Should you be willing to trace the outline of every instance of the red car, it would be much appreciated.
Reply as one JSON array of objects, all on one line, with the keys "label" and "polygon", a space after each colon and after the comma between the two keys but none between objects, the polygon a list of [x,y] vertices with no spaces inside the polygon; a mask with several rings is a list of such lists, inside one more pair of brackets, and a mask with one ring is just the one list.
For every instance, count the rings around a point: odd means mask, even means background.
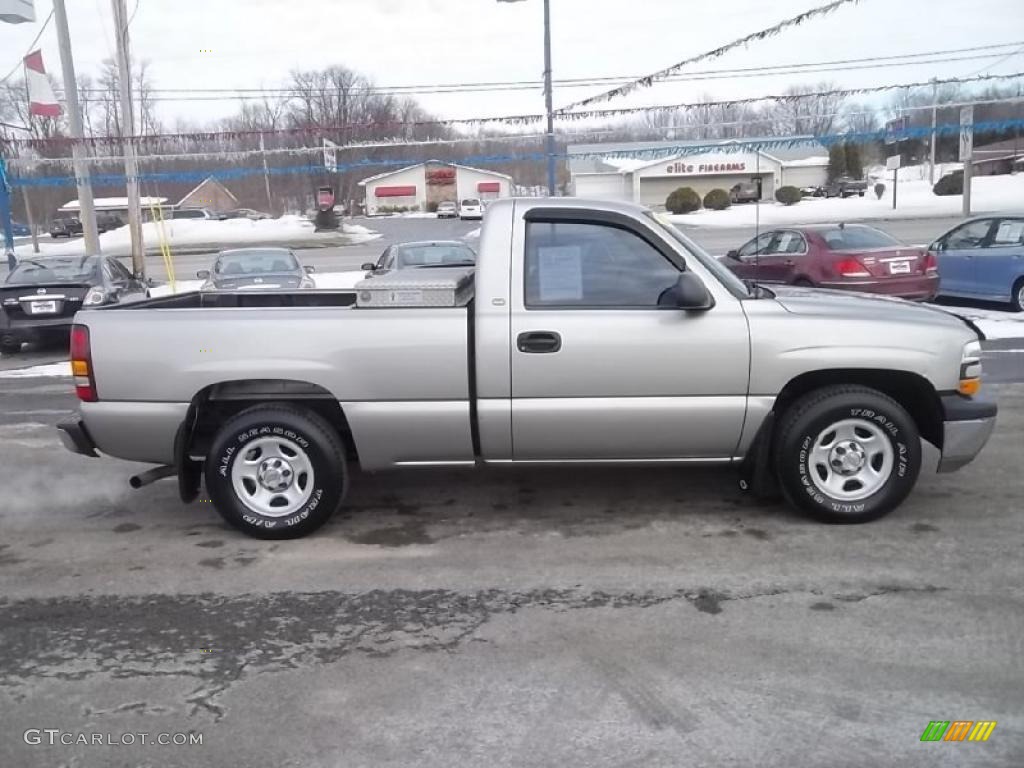
[{"label": "red car", "polygon": [[777,229],[763,233],[735,251],[729,251],[722,262],[739,277],[763,283],[780,283],[875,293],[919,301],[932,300],[938,292],[939,278],[935,255],[925,249],[904,245],[880,229],[858,224],[824,224]]}]

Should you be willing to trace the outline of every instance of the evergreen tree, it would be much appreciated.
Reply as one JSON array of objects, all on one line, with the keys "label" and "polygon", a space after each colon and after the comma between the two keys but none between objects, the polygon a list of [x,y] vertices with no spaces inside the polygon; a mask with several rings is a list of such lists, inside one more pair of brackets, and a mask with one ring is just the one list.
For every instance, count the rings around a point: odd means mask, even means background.
[{"label": "evergreen tree", "polygon": [[827,168],[827,174],[829,183],[839,177],[846,175],[847,171],[847,166],[846,153],[843,145],[837,143],[831,145],[829,149],[829,160]]},{"label": "evergreen tree", "polygon": [[846,174],[858,180],[863,177],[863,166],[860,145],[853,143],[847,143],[845,146],[845,156]]}]

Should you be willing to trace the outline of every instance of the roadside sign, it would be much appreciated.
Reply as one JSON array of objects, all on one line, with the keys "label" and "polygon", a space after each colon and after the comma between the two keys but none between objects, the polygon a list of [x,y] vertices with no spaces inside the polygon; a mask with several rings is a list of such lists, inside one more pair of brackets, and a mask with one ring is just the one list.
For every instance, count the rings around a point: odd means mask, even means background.
[{"label": "roadside sign", "polygon": [[333,188],[329,186],[323,186],[318,188],[318,206],[321,211],[329,211],[335,206],[335,196]]},{"label": "roadside sign", "polygon": [[[885,125],[885,130],[888,134],[904,131],[909,127],[909,116],[903,116],[886,122]],[[890,136],[885,137],[885,144],[894,144],[898,143],[900,139]]]},{"label": "roadside sign", "polygon": [[323,159],[324,165],[329,171],[333,172],[337,166],[337,149],[341,146],[326,139],[323,139]]},{"label": "roadside sign", "polygon": [[901,166],[901,155],[895,155],[887,157],[886,162],[886,170],[898,170]]},{"label": "roadside sign", "polygon": [[973,106],[961,107],[960,114],[960,127],[959,160],[966,163],[971,157],[973,152]]}]

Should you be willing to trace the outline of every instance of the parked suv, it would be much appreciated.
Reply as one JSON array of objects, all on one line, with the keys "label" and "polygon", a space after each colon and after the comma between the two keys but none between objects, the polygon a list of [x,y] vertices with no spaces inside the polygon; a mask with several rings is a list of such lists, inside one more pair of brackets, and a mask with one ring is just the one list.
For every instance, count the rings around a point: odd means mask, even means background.
[{"label": "parked suv", "polygon": [[67,217],[54,219],[50,228],[50,234],[52,238],[65,237],[69,238],[83,233],[83,227],[80,219]]}]

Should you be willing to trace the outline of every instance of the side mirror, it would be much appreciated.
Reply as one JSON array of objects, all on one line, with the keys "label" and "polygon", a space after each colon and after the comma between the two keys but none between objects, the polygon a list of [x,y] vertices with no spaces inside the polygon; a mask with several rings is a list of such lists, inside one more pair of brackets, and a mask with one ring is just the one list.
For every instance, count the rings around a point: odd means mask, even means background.
[{"label": "side mirror", "polygon": [[209,270],[199,270],[196,274],[198,278],[203,279],[209,279],[211,274]]},{"label": "side mirror", "polygon": [[315,267],[313,266],[304,266],[303,268],[305,273],[307,274],[311,274],[315,272]]},{"label": "side mirror", "polygon": [[727,251],[726,256],[727,258],[739,261],[740,259],[738,250],[735,249]]},{"label": "side mirror", "polygon": [[659,305],[671,307],[688,311],[705,311],[711,309],[715,304],[714,298],[707,289],[702,280],[695,274],[689,271],[682,271],[679,276],[676,285],[665,291],[659,299]]},{"label": "side mirror", "polygon": [[938,251],[942,251],[946,250],[946,241],[943,239],[941,239],[936,241],[929,246],[929,250]]},{"label": "side mirror", "polygon": [[374,271],[376,268],[376,264],[368,262],[361,265],[360,269],[366,271]]}]

